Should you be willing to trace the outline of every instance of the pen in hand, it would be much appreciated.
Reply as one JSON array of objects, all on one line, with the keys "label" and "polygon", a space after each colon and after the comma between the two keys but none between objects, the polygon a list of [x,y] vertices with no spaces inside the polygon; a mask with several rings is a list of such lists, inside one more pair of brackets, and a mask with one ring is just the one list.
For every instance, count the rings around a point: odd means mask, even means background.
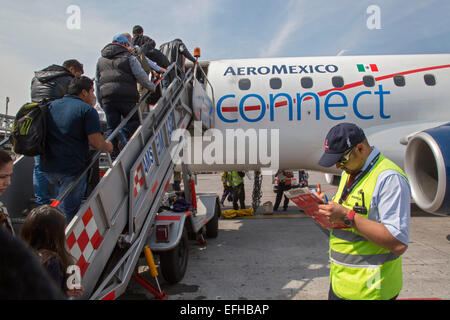
[{"label": "pen in hand", "polygon": [[324,195],[325,199],[325,204],[328,204],[328,198],[326,194]]}]

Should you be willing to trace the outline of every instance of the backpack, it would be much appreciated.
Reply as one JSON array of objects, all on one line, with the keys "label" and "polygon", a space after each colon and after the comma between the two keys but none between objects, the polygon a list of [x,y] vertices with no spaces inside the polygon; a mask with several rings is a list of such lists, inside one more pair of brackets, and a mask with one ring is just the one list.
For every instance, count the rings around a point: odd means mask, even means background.
[{"label": "backpack", "polygon": [[174,211],[177,212],[182,212],[190,210],[191,206],[191,203],[188,201],[182,198],[178,198],[170,208]]},{"label": "backpack", "polygon": [[11,135],[10,139],[15,153],[27,156],[32,156],[43,155],[45,151],[46,141],[46,136],[47,112],[50,102],[47,98],[39,102],[27,103],[23,105],[17,113],[11,129]]}]

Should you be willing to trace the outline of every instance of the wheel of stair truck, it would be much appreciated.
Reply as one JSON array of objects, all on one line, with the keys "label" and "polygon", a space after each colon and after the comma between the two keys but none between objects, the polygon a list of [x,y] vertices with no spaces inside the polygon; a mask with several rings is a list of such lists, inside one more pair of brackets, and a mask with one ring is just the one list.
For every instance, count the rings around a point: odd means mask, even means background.
[{"label": "wheel of stair truck", "polygon": [[213,217],[206,225],[206,236],[209,238],[216,238],[218,235],[218,231],[219,219],[221,212],[220,206],[217,200],[216,200],[214,216]]},{"label": "wheel of stair truck", "polygon": [[188,258],[188,238],[186,228],[184,228],[183,233],[179,242],[177,246],[173,249],[168,251],[164,251],[160,253],[160,263],[161,273],[164,278],[168,283],[173,284],[177,283],[183,279],[185,273],[187,268]]}]

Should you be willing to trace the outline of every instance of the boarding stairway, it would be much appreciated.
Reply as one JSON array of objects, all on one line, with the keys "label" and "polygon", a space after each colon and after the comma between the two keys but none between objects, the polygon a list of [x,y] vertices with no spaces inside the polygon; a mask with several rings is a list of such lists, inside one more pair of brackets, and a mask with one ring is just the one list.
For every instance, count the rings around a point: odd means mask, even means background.
[{"label": "boarding stairway", "polygon": [[[155,106],[150,106],[145,102],[150,93],[147,93],[107,140],[118,137],[121,129],[131,117],[133,112],[139,112],[140,125],[113,162],[108,154],[97,152],[88,168],[51,204],[57,206],[95,162],[102,154],[109,167],[97,185],[80,207],[76,215],[66,228],[66,242],[70,253],[74,258],[80,271],[72,281],[84,287],[83,299],[115,299],[124,292],[135,270],[136,265],[145,245],[152,247],[150,239],[162,201],[169,185],[175,166],[174,155],[179,155],[184,145],[186,137],[181,130],[190,128],[192,120],[200,120],[205,129],[213,126],[211,114],[213,103],[204,89],[205,85],[199,82],[194,75],[203,72],[203,80],[210,86],[202,69],[197,69],[197,64],[183,75],[173,63],[166,73],[176,75],[167,88],[158,85],[161,96]],[[203,217],[196,222],[196,211],[194,207],[193,213],[185,217],[190,219],[200,228],[216,213],[207,212],[208,218]],[[18,163],[17,170],[26,165]],[[33,158],[23,157],[28,163]],[[209,116],[202,115],[206,109]],[[12,215],[14,221],[18,219]]]},{"label": "boarding stairway", "polygon": [[[161,202],[170,182],[174,169],[173,156],[179,154],[184,144],[184,136],[180,134],[180,140],[172,141],[171,137],[176,129],[187,129],[193,119],[194,109],[192,101],[192,90],[199,90],[200,83],[194,77],[195,73],[191,68],[182,79],[176,76],[154,107],[142,112],[142,106],[138,106],[141,120],[141,124],[85,203],[80,208],[77,215],[68,226],[66,230],[66,237],[69,250],[75,258],[80,269],[85,295],[92,299],[112,299],[124,292],[133,274],[136,263],[148,239],[151,227],[155,222]],[[211,123],[204,122],[204,126],[210,127]],[[175,63],[171,68],[176,68]]]}]

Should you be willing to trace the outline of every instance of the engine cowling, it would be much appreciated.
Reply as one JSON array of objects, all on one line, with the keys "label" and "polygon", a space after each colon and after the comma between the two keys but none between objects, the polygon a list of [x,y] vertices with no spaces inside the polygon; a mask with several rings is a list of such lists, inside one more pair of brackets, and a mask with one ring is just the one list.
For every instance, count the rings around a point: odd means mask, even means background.
[{"label": "engine cowling", "polygon": [[327,183],[334,186],[338,186],[340,181],[340,177],[339,175],[329,174],[330,173],[325,173],[325,179]]},{"label": "engine cowling", "polygon": [[430,213],[450,214],[450,122],[444,125],[423,131],[413,136],[408,143],[405,155],[405,172],[408,176],[412,192],[412,196],[417,205],[423,210]]}]

